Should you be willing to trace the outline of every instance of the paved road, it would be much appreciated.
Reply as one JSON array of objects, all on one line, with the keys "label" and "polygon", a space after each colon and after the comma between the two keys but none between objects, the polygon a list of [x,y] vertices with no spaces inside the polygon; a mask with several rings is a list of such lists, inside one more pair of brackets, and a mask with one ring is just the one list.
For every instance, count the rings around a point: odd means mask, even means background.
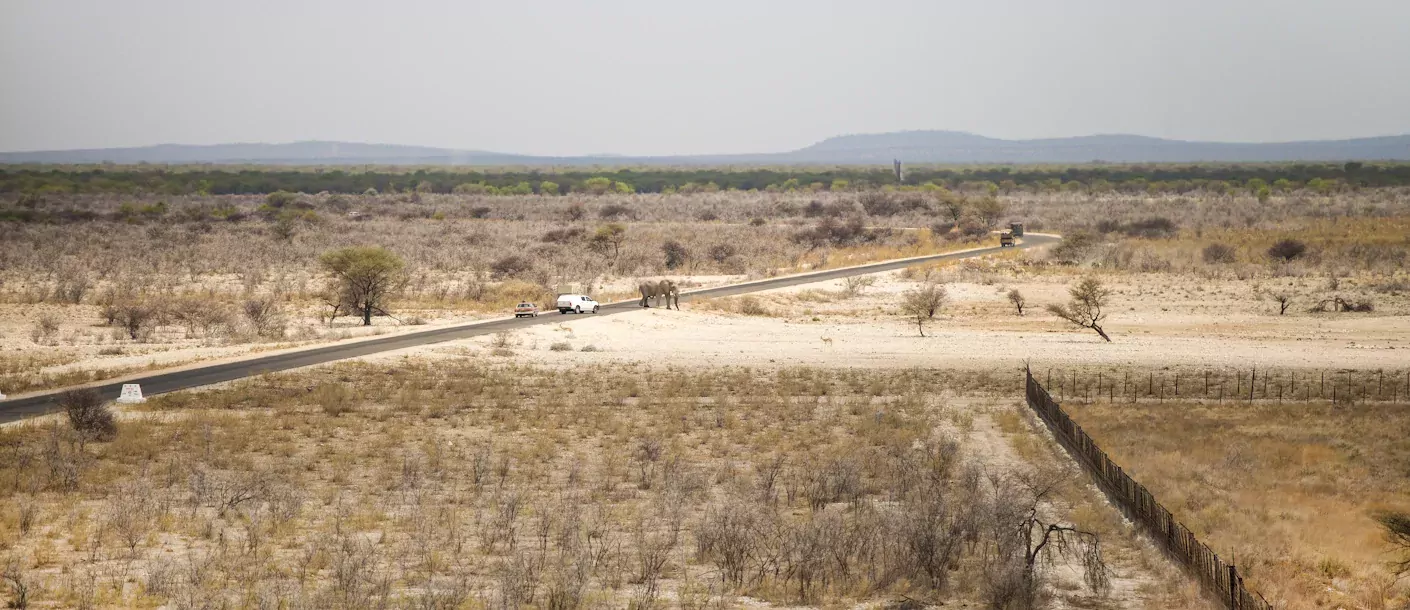
[{"label": "paved road", "polygon": [[[561,322],[564,317],[552,313],[536,318],[509,318],[470,323],[340,345],[318,347],[285,353],[146,376],[125,381],[140,384],[145,395],[153,395],[355,357],[523,328],[538,324]],[[1001,248],[993,247],[956,253],[934,255],[837,269],[683,292],[681,298],[730,296],[903,268],[920,263],[977,257],[1000,252]],[[0,402],[0,423],[16,420],[45,413],[54,408],[54,394],[50,393]],[[597,315],[610,315],[639,309],[636,301],[605,304]],[[1057,237],[1031,234],[1023,238],[1018,248],[1029,248],[1059,241]],[[95,387],[105,398],[114,399],[120,394],[121,383],[111,383]]]}]

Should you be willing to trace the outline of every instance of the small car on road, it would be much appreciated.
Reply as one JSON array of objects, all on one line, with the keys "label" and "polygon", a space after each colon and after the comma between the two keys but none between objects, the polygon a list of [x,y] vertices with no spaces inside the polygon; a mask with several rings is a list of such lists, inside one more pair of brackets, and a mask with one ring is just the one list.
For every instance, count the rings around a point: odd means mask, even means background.
[{"label": "small car on road", "polygon": [[539,313],[539,309],[536,304],[529,302],[520,302],[514,309],[515,318],[522,317],[536,317]]}]

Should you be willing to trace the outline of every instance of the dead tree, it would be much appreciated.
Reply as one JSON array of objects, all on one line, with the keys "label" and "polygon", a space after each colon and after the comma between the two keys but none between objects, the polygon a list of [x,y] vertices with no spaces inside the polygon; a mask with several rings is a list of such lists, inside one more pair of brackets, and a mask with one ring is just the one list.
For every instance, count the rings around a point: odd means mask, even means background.
[{"label": "dead tree", "polygon": [[1012,289],[1007,294],[1008,300],[1016,307],[1017,315],[1022,316],[1024,308],[1026,305],[1026,298],[1016,289]]}]

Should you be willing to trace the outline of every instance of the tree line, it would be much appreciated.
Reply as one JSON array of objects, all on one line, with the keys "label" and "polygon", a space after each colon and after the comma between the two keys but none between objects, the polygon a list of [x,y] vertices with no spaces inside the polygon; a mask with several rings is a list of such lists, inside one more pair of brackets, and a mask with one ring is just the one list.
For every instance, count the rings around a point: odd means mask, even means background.
[{"label": "tree line", "polygon": [[413,192],[506,195],[589,193],[689,193],[727,190],[785,192],[938,187],[952,190],[1002,192],[1181,192],[1246,190],[1252,193],[1266,187],[1270,192],[1306,189],[1325,192],[1348,188],[1410,185],[1410,163],[1289,164],[1209,165],[1192,164],[1046,166],[908,167],[901,183],[889,168],[848,167],[830,168],[627,168],[615,170],[463,170],[454,168],[405,170],[383,169],[362,171],[332,168],[296,169],[128,166],[45,168],[26,166],[0,167],[0,193],[39,194],[51,193],[188,194],[269,194],[277,191],[356,194]]}]

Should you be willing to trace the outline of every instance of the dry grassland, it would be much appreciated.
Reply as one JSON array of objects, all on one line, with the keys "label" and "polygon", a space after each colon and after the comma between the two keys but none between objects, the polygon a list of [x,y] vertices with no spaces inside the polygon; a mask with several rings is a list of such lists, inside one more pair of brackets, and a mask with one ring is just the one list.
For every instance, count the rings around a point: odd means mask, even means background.
[{"label": "dry grassland", "polygon": [[1236,562],[1250,586],[1288,610],[1319,608],[1400,608],[1410,600],[1410,587],[1392,576],[1389,563],[1397,558],[1373,517],[1382,510],[1410,511],[1410,442],[1410,404],[1369,401],[1355,404],[1247,402],[1221,405],[1168,400],[1163,404],[1086,404],[1072,400],[1063,405],[1108,453],[1206,543],[1227,560]]},{"label": "dry grassland", "polygon": [[925,371],[658,369],[642,366],[591,367],[567,371],[461,361],[407,361],[396,367],[347,364],[255,380],[224,389],[163,396],[124,417],[115,441],[79,443],[64,424],[32,423],[0,430],[0,549],[35,607],[400,607],[417,608],[740,607],[760,604],[840,606],[908,598],[1024,608],[1025,522],[1031,516],[1097,533],[1108,569],[1085,576],[1081,541],[1038,558],[1034,604],[1088,608],[1200,606],[1179,580],[1160,581],[1168,570],[1069,469],[1041,466],[1054,456],[1020,413],[993,401],[945,398],[1012,385],[1007,377]]}]

